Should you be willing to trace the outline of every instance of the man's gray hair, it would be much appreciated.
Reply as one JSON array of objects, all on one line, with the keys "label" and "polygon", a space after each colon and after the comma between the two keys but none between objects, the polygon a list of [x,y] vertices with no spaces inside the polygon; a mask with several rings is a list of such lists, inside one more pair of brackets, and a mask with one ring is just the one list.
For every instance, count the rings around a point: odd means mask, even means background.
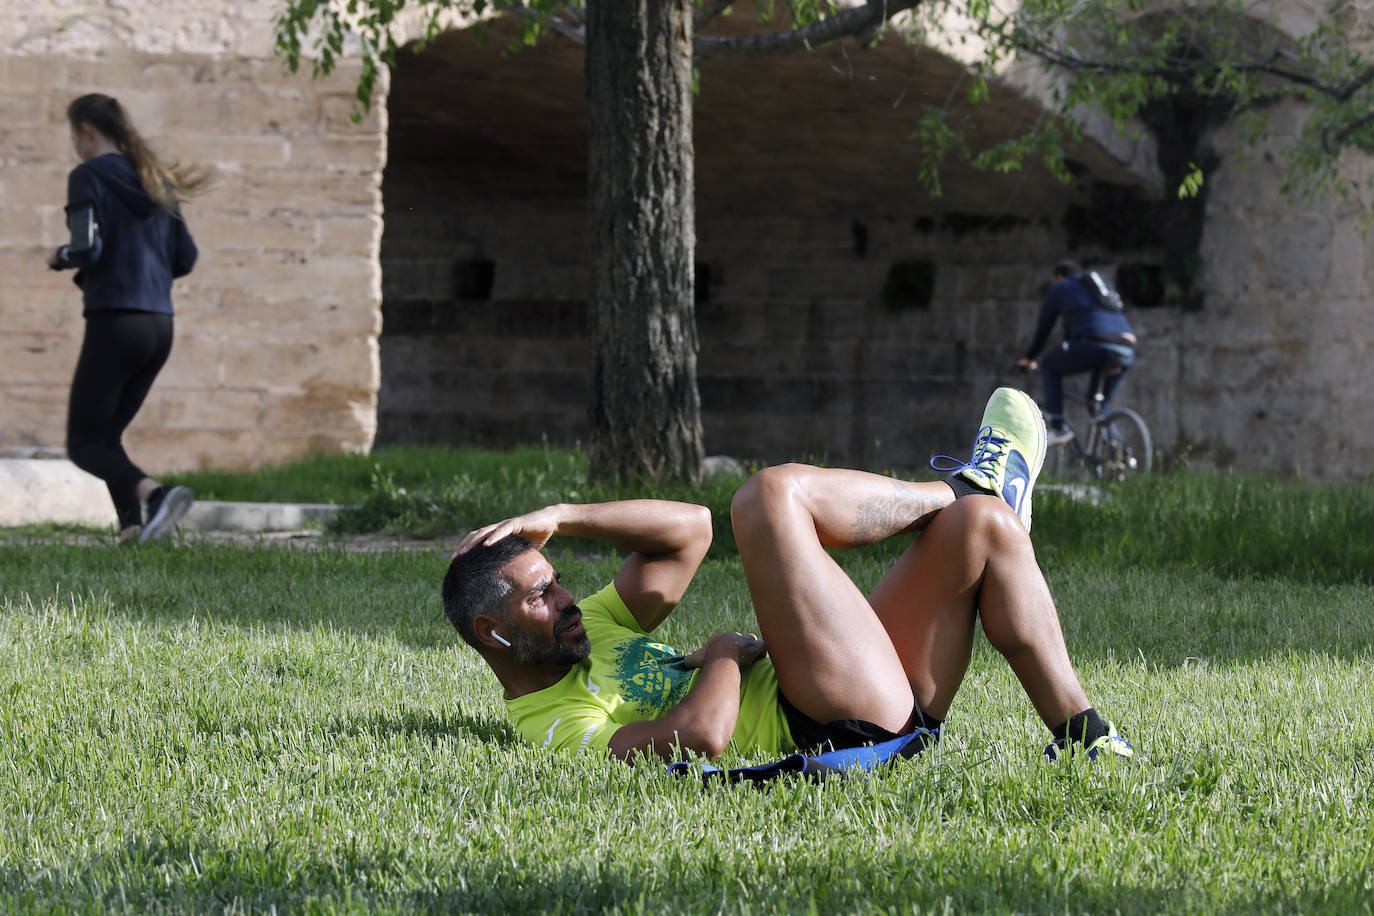
[{"label": "man's gray hair", "polygon": [[446,574],[442,587],[442,596],[445,613],[465,642],[477,649],[481,648],[473,627],[474,618],[483,613],[505,621],[504,602],[513,590],[514,584],[500,572],[511,559],[536,548],[532,542],[518,535],[510,535],[490,546],[478,545],[453,559]]}]

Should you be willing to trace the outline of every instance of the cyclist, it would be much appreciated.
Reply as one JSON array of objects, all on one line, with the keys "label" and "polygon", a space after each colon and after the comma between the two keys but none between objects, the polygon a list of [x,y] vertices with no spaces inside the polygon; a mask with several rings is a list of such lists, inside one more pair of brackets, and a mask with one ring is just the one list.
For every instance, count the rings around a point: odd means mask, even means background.
[{"label": "cyclist", "polygon": [[[1104,387],[1104,405],[1108,403],[1123,377],[1134,361],[1137,338],[1120,309],[1118,296],[1115,306],[1103,301],[1103,295],[1078,263],[1066,260],[1054,265],[1052,285],[1041,304],[1034,336],[1018,365],[1029,370],[1040,369],[1043,382],[1043,397],[1049,444],[1063,443],[1072,437],[1064,418],[1063,377],[1115,366],[1120,369],[1107,377]],[[1055,324],[1062,317],[1064,324],[1064,341],[1037,360]]]}]

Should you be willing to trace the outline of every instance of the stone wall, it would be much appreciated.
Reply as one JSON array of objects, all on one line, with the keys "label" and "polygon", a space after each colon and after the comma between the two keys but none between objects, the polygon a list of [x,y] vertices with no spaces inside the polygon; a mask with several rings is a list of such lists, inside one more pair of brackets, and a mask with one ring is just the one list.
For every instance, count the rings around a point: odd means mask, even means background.
[{"label": "stone wall", "polygon": [[[699,379],[706,450],[764,462],[808,458],[878,467],[919,468],[934,453],[967,451],[985,399],[997,384],[1029,382],[1011,367],[1030,334],[1049,268],[1070,246],[1065,211],[1087,202],[1094,181],[1132,182],[1134,176],[1094,145],[1076,151],[1083,180],[1063,186],[1038,170],[1002,177],[948,168],[945,197],[933,200],[915,179],[919,148],[910,138],[923,102],[952,79],[949,59],[927,52],[915,71],[909,47],[891,39],[873,50],[845,57],[834,52],[704,66],[695,110]],[[384,323],[378,442],[504,445],[541,440],[573,444],[587,431],[585,145],[579,49],[564,41],[500,57],[453,34],[419,57],[404,57],[392,77],[390,155],[382,187],[388,218],[382,245]],[[985,128],[1036,113],[1014,98],[997,98]]]},{"label": "stone wall", "polygon": [[[1097,181],[1120,188],[1134,180],[1140,198],[1090,202],[1119,224],[1148,218],[1149,198],[1163,191],[1150,142],[1107,144],[1125,176],[1088,157],[1086,178],[1065,187],[1042,178],[950,175],[944,200],[928,200],[899,163],[909,137],[864,117],[862,104],[901,74],[868,56],[854,55],[850,97],[837,97],[805,71],[809,57],[770,64],[766,76],[703,70],[697,120],[700,379],[707,449],[764,461],[808,457],[873,466],[915,467],[932,452],[962,449],[986,392],[996,384],[1039,385],[1008,368],[1028,337],[1048,265],[1067,252],[1110,271],[1123,264],[1162,265],[1161,251],[1123,249],[1073,221]],[[515,77],[496,63],[476,71],[456,49],[438,51],[464,63],[445,85],[467,87],[464,106],[427,130],[421,143],[397,128],[385,188],[390,215],[382,256],[387,276],[380,440],[504,444],[540,438],[572,443],[586,428],[583,246],[578,124],[566,117],[567,98],[540,109],[546,95],[578,96],[576,64],[546,65],[543,50],[520,61],[541,91],[537,99],[500,93]],[[1131,310],[1143,344],[1118,400],[1141,409],[1171,462],[1339,479],[1367,478],[1374,453],[1374,399],[1368,394],[1370,349],[1374,347],[1374,259],[1353,207],[1335,200],[1283,196],[1281,164],[1306,112],[1293,104],[1273,108],[1273,138],[1252,149],[1233,125],[1213,139],[1221,165],[1209,174],[1199,311],[1172,304]],[[882,293],[895,264],[931,264],[935,283],[928,308],[889,309]],[[542,125],[516,175],[508,147],[517,122]],[[450,165],[408,161],[413,149],[451,150]],[[1309,7],[1293,3],[1275,14],[1296,29],[1311,18]],[[1369,158],[1350,156],[1342,163],[1346,180],[1367,178]],[[796,111],[768,88],[774,79],[808,104]],[[407,75],[398,69],[392,111],[407,105]],[[442,82],[443,66],[430,59],[424,79]],[[715,108],[723,86],[735,107]],[[498,148],[498,164],[483,160],[486,147]],[[471,283],[489,271],[489,289]]]},{"label": "stone wall", "polygon": [[385,155],[384,84],[372,113],[360,125],[350,122],[357,68],[347,64],[324,81],[288,74],[271,52],[272,4],[256,0],[207,16],[201,3],[139,3],[76,10],[50,0],[16,9],[18,39],[0,58],[0,270],[0,447],[63,445],[67,394],[83,333],[79,293],[67,273],[50,272],[43,263],[48,250],[65,240],[65,175],[76,164],[65,119],[66,103],[84,92],[101,91],[121,99],[144,136],[164,158],[213,165],[219,176],[210,192],[186,205],[186,219],[202,253],[194,273],[175,284],[176,338],[171,358],[125,440],[131,455],[150,472],[209,466],[241,469],[281,461],[313,451],[367,450],[374,439],[380,321],[381,172]]},{"label": "stone wall", "polygon": [[[765,462],[805,458],[871,467],[918,468],[933,454],[966,452],[987,394],[999,384],[1034,384],[1011,366],[1031,334],[1047,271],[1068,244],[1062,229],[1048,222],[1013,221],[995,226],[968,227],[948,219],[847,212],[833,218],[706,215],[698,218],[698,371],[707,451]],[[384,187],[390,211],[382,252],[385,273],[379,444],[422,442],[503,446],[542,439],[569,445],[585,435],[587,411],[583,207],[577,199],[494,203],[433,171],[410,167],[388,172]],[[933,264],[931,299],[925,304],[887,289],[895,264]],[[1170,321],[1160,308],[1134,317],[1141,326]]]},{"label": "stone wall", "polygon": [[[1374,347],[1374,239],[1367,237],[1356,207],[1333,197],[1310,199],[1281,194],[1283,154],[1306,113],[1300,105],[1286,104],[1273,111],[1274,138],[1252,149],[1244,143],[1239,126],[1227,127],[1218,138],[1218,148],[1226,151],[1221,166],[1212,174],[1202,255],[1206,305],[1199,311],[1159,310],[1151,327],[1147,355],[1133,393],[1146,409],[1159,436],[1184,458],[1225,467],[1335,479],[1369,479],[1374,463],[1374,399],[1371,391]],[[1344,181],[1364,181],[1372,164],[1367,157],[1347,156],[1342,165]],[[1374,204],[1365,191],[1363,208]]]}]

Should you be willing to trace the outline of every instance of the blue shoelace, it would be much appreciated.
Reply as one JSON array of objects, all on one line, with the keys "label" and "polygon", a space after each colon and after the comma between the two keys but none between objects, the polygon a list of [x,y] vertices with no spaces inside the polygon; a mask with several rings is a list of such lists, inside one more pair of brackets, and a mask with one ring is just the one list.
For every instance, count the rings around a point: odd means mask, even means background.
[{"label": "blue shoelace", "polygon": [[[957,473],[970,469],[989,476],[993,475],[995,462],[1001,458],[1010,439],[994,435],[993,428],[989,425],[980,429],[974,444],[973,454],[967,463],[950,456],[939,455],[931,459],[929,463],[931,469],[941,473]],[[936,462],[948,462],[949,466],[940,466]]]}]

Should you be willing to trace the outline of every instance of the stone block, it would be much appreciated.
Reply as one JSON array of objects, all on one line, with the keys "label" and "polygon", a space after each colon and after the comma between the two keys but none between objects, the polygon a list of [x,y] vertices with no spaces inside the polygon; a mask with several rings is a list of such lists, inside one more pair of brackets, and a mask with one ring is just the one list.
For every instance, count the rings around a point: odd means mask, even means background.
[{"label": "stone block", "polygon": [[109,492],[102,481],[82,471],[68,460],[18,459],[0,459],[0,527],[48,523],[116,526],[117,519]]},{"label": "stone block", "polygon": [[446,257],[422,259],[416,258],[401,261],[391,261],[383,266],[382,287],[384,301],[391,302],[398,300],[407,302],[422,301],[448,300],[455,297],[454,276],[451,259]]},{"label": "stone block", "polygon": [[267,135],[274,134],[294,136],[317,130],[321,125],[321,102],[316,96],[290,89],[272,87],[265,89],[255,84],[230,86],[224,93],[226,112],[224,127],[234,133]]},{"label": "stone block", "polygon": [[[319,240],[318,221],[313,217],[285,207],[280,207],[264,212],[245,211],[233,216],[225,215],[217,219],[196,220],[192,227],[198,246],[217,257],[227,252],[244,251],[282,250],[298,252],[312,252],[317,248]],[[366,256],[367,252],[357,252],[359,256]]]},{"label": "stone block", "polygon": [[[3,401],[4,410],[0,415],[0,424],[10,428],[34,428],[38,430],[28,444],[61,445],[65,436],[65,422],[70,383],[70,368],[63,378],[46,378],[39,380],[6,381],[0,389],[0,397]],[[0,436],[10,444],[25,441],[13,435]]]},{"label": "stone block", "polygon": [[233,328],[235,336],[253,340],[270,338],[288,340],[318,339],[323,331],[338,337],[375,337],[381,330],[381,313],[375,301],[363,300],[324,302],[307,298],[288,300],[269,300],[255,290],[219,289],[209,291],[205,298],[196,298],[194,306],[179,307],[179,314],[184,320],[182,326],[191,329]]},{"label": "stone block", "polygon": [[48,122],[46,96],[31,92],[21,94],[15,93],[6,86],[4,91],[0,91],[0,123],[10,127],[46,126]]},{"label": "stone block", "polygon": [[[37,209],[52,208],[60,211],[66,202],[67,177],[71,165],[65,162],[55,162],[8,166],[0,166],[0,201],[7,211],[29,208]],[[29,238],[30,243],[44,240]]]},{"label": "stone block", "polygon": [[157,386],[200,388],[215,387],[225,384],[227,380],[223,363],[220,332],[202,327],[193,322],[180,319],[176,323],[175,337],[171,353],[158,379]]},{"label": "stone block", "polygon": [[267,396],[259,389],[204,388],[168,387],[159,391],[160,425],[169,430],[255,430],[261,425],[264,402]]},{"label": "stone block", "polygon": [[47,92],[59,82],[58,76],[61,70],[60,60],[41,54],[25,55],[16,55],[0,54],[0,85],[6,92],[35,91]]},{"label": "stone block", "polygon": [[[30,245],[47,237],[47,229],[48,223],[43,212],[39,208],[23,207],[14,209],[7,208],[5,219],[0,225],[0,246],[11,247]],[[38,264],[46,270],[46,266],[40,258]],[[46,252],[47,246],[42,249]]]},{"label": "stone block", "polygon": [[152,87],[122,88],[116,93],[131,115],[139,131],[159,154],[171,160],[193,156],[200,148],[188,142],[189,138],[216,134],[232,142],[244,135],[225,131],[231,111],[222,92],[204,92],[205,85],[191,82],[191,68],[186,68],[189,77],[184,85],[174,90]]},{"label": "stone block", "polygon": [[290,145],[289,161],[295,165],[338,172],[367,173],[376,173],[379,180],[381,170],[385,163],[386,147],[385,137],[375,132],[365,132],[360,128],[356,134],[317,136],[304,136],[293,140]]},{"label": "stone block", "polygon": [[[88,56],[65,53],[55,53],[48,58],[60,68],[61,78],[60,83],[54,83],[64,87],[71,98],[87,92],[100,91],[113,92],[117,88],[122,105],[124,87],[135,87],[139,85],[141,74],[148,61],[146,56],[115,45],[106,53],[99,56]],[[129,110],[132,116],[151,113],[140,108]]]},{"label": "stone block", "polygon": [[214,193],[201,203],[218,205],[219,201],[231,201],[233,209],[255,208],[269,209],[287,204],[309,215],[373,215],[380,212],[381,199],[377,187],[371,182],[358,180],[358,176],[319,170],[293,168],[225,169],[220,174]]},{"label": "stone block", "polygon": [[241,251],[229,252],[209,265],[201,278],[208,280],[211,275],[220,288],[243,291],[258,290],[268,302],[312,300],[318,303],[376,302],[380,297],[380,272],[376,263],[366,258],[334,256],[316,257],[298,253],[273,252],[260,254]]},{"label": "stone block", "polygon": [[[285,462],[309,453],[328,449],[312,447],[330,443],[307,436],[277,435],[262,431],[200,430],[175,430],[141,427],[136,424],[125,436],[126,448],[142,468],[152,475],[210,468],[230,470],[249,470]],[[339,436],[334,438],[334,451],[343,451]]]},{"label": "stone block", "polygon": [[352,392],[338,390],[331,393],[315,391],[299,395],[276,395],[266,402],[262,423],[264,429],[289,431],[293,434],[331,434],[349,430],[361,430],[375,424],[376,400],[368,393],[360,390]]},{"label": "stone block", "polygon": [[299,389],[310,379],[316,377],[323,347],[320,342],[269,340],[221,339],[216,343],[221,383],[238,388],[260,387],[265,390],[286,390]]},{"label": "stone block", "polygon": [[1371,250],[1370,241],[1354,226],[1341,226],[1332,236],[1326,252],[1326,274],[1322,298],[1340,300],[1359,299],[1367,290],[1365,268],[1366,263],[1373,258],[1368,255]]},{"label": "stone block", "polygon": [[13,381],[50,379],[54,381],[62,380],[69,383],[82,343],[81,338],[63,334],[39,333],[7,333],[0,330],[0,366],[4,366],[5,377]]},{"label": "stone block", "polygon": [[857,297],[876,296],[882,285],[882,273],[886,271],[881,265],[855,264],[852,259],[817,263],[813,261],[797,264],[772,267],[768,273],[768,292],[771,299],[811,299],[821,297]]},{"label": "stone block", "polygon": [[[563,298],[584,297],[588,289],[588,271],[585,265],[571,266],[553,266],[537,271],[521,270],[518,266],[523,259],[516,253],[507,258],[497,258],[491,297],[497,300],[546,298],[555,299]],[[452,273],[451,260],[445,272]]]},{"label": "stone block", "polygon": [[318,246],[321,254],[349,256],[358,258],[371,259],[378,248],[382,237],[383,223],[381,216],[373,214],[344,215],[323,217],[317,221]]},{"label": "stone block", "polygon": [[285,166],[292,157],[292,145],[288,139],[279,135],[226,135],[206,130],[201,132],[183,134],[178,139],[177,150],[189,160],[205,164],[220,164],[235,170]]}]

